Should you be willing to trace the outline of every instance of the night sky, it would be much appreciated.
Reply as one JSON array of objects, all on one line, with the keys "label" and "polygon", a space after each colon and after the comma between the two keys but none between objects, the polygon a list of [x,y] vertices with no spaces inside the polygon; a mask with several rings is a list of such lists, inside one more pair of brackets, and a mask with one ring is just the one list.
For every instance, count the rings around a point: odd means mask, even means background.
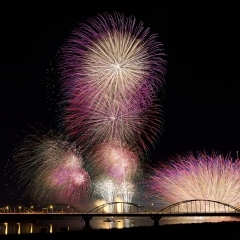
[{"label": "night sky", "polygon": [[0,206],[18,201],[18,196],[11,200],[10,191],[7,185],[9,181],[5,177],[4,170],[8,162],[12,160],[12,155],[15,145],[25,136],[23,131],[28,130],[30,126],[37,126],[41,124],[48,127],[52,125],[56,117],[54,108],[47,99],[47,72],[59,48],[69,34],[78,24],[99,13],[116,11],[121,12],[126,16],[132,15],[136,17],[138,21],[142,20],[145,27],[150,27],[152,33],[157,33],[167,55],[168,63],[163,103],[165,126],[158,146],[152,152],[151,161],[165,161],[171,156],[189,151],[215,151],[225,154],[231,152],[232,157],[236,158],[236,151],[240,150],[240,87],[239,80],[240,73],[239,62],[239,26],[240,20],[239,9],[235,6],[224,5],[210,6],[174,6],[168,7],[159,5],[129,6],[118,3],[97,5],[92,2],[87,5],[60,5],[52,7],[46,6],[6,6],[4,13],[1,17],[0,70],[1,89],[0,99],[1,103],[0,146]]}]

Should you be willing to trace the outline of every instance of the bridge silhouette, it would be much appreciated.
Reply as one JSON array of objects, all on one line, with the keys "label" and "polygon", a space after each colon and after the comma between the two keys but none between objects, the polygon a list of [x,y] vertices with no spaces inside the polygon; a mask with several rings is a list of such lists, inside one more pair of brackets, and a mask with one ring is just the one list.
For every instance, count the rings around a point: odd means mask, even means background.
[{"label": "bridge silhouette", "polygon": [[240,217],[240,209],[225,203],[211,200],[194,199],[192,200],[188,200],[175,203],[158,211],[153,211],[135,203],[125,202],[111,202],[100,205],[87,212],[85,212],[75,206],[61,203],[56,203],[48,205],[38,210],[34,210],[33,207],[28,207],[21,205],[11,206],[7,206],[0,208],[0,220],[9,221],[16,219],[27,219],[32,220],[47,219],[71,217],[80,217],[85,223],[85,228],[89,227],[91,219],[95,217],[107,217],[105,218],[114,217],[150,217],[153,221],[154,226],[159,226],[159,220],[164,217],[230,217]]}]

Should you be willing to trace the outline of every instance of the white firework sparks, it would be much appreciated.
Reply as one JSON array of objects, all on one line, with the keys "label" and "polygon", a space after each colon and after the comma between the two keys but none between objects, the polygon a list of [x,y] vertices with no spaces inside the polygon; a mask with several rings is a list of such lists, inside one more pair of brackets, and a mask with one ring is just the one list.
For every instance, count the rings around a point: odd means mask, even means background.
[{"label": "white firework sparks", "polygon": [[192,153],[185,155],[179,155],[175,158],[170,159],[169,163],[159,163],[156,168],[152,169],[154,173],[150,178],[148,182],[148,185],[152,194],[156,196],[167,205],[187,200],[198,199],[211,200],[220,202],[231,205],[236,207],[240,207],[240,163],[239,159],[233,160],[229,155],[225,157],[214,152],[209,154],[199,152],[196,156]]}]

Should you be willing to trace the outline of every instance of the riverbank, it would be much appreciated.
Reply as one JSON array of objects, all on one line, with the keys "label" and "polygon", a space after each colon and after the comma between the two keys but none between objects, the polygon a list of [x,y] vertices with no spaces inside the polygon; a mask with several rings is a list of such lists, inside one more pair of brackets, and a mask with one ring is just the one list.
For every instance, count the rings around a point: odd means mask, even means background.
[{"label": "riverbank", "polygon": [[210,239],[213,240],[215,239],[220,240],[227,240],[240,239],[240,222],[222,222],[218,223],[209,223],[187,224],[177,224],[160,226],[156,227],[152,226],[144,227],[137,227],[118,229],[96,229],[67,232],[45,233],[31,234],[9,235],[2,235],[0,240],[44,240],[48,239],[69,240],[96,240],[94,239],[103,240],[118,240],[139,239],[137,240],[146,239],[169,239],[202,240]]}]

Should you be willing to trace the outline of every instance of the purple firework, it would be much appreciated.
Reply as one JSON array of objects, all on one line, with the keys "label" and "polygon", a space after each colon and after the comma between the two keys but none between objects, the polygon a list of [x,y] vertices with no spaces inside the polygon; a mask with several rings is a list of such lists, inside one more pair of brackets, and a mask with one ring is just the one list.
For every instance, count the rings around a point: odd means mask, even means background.
[{"label": "purple firework", "polygon": [[[118,141],[125,142],[132,145],[137,145],[147,150],[147,142],[150,143],[157,141],[158,135],[163,128],[163,113],[161,110],[161,105],[156,101],[147,109],[141,108],[141,103],[140,103],[134,99],[129,99],[129,101],[124,103],[117,101],[110,101],[107,97],[104,103],[99,102],[94,103],[90,106],[77,106],[73,104],[68,108],[73,114],[67,116],[66,120],[68,124],[67,128],[70,130],[70,133],[74,140],[78,142],[80,145],[85,146],[85,150],[87,151],[89,145],[92,146],[96,145],[104,141]],[[80,116],[79,112],[83,113]]]},{"label": "purple firework", "polygon": [[[143,29],[143,23],[137,24],[135,18],[131,17],[127,18],[123,15],[118,13],[110,14],[105,13],[94,18],[89,19],[88,24],[82,24],[76,29],[72,33],[66,43],[61,49],[59,69],[61,73],[60,81],[62,86],[62,91],[65,98],[65,119],[67,130],[72,137],[81,144],[86,142],[91,146],[104,140],[110,140],[112,139],[128,143],[139,137],[140,145],[147,147],[143,143],[146,139],[151,143],[156,140],[156,134],[162,126],[162,118],[151,121],[153,119],[147,117],[157,114],[161,115],[160,109],[156,106],[155,101],[158,92],[165,82],[164,77],[166,71],[165,67],[166,61],[162,58],[166,55],[163,51],[161,43],[157,41],[157,35],[150,35],[149,29]],[[140,138],[144,134],[144,140]],[[150,131],[145,130],[150,127]]]},{"label": "purple firework", "polygon": [[104,142],[96,147],[93,152],[92,159],[92,164],[91,168],[94,173],[94,177],[97,179],[100,177],[105,176],[109,177],[114,180],[118,184],[123,182],[132,180],[137,173],[140,165],[139,158],[138,154],[132,149],[128,145],[117,142],[111,141],[109,142]]},{"label": "purple firework", "polygon": [[168,205],[186,200],[200,199],[217,201],[235,206],[240,208],[240,163],[239,159],[233,160],[229,154],[225,157],[215,152],[208,154],[204,152],[200,152],[195,155],[191,153],[184,155],[178,155],[174,158],[171,158],[169,162],[157,164],[156,168],[150,168],[153,172],[148,181],[148,185],[150,192],[153,196],[157,196],[159,200],[164,202]]}]

